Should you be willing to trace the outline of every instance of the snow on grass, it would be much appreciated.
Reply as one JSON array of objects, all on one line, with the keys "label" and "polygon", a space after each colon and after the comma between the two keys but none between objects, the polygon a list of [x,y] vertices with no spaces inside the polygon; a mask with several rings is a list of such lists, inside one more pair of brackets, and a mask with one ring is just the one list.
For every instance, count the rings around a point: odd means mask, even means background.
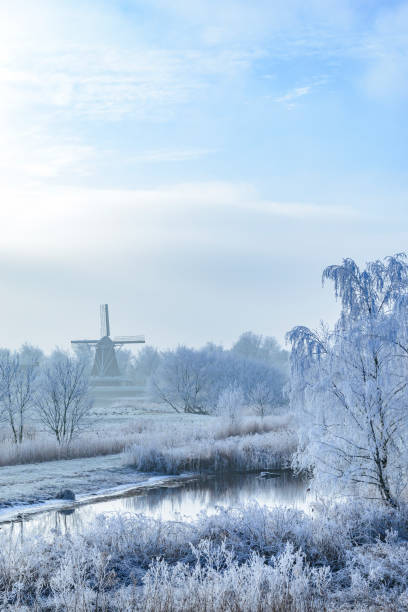
[{"label": "snow on grass", "polygon": [[121,452],[132,441],[132,437],[128,435],[103,437],[97,434],[88,434],[88,435],[75,440],[69,445],[59,445],[57,441],[45,435],[39,435],[33,440],[25,440],[20,444],[15,444],[11,441],[7,441],[0,444],[0,467],[13,465],[35,463],[64,459],[82,458],[107,455]]},{"label": "snow on grass", "polygon": [[[96,420],[84,431],[68,445],[58,444],[57,440],[44,432],[32,428],[21,444],[15,444],[9,436],[7,430],[0,430],[0,467],[23,464],[38,463],[49,461],[82,458],[88,458],[120,453],[140,438],[139,434],[146,430],[150,431],[156,429],[156,422],[172,422],[173,415],[159,414],[152,416],[147,414],[136,416],[128,415],[126,422],[116,426],[114,421],[106,415]],[[182,417],[177,420],[180,427],[184,428],[184,420],[190,422]]]},{"label": "snow on grass", "polygon": [[44,433],[38,433],[30,439],[25,439],[21,444],[16,444],[8,439],[0,443],[0,467],[12,465],[35,463],[64,459],[84,458],[108,455],[122,452],[128,446],[138,439],[138,434],[143,428],[143,423],[127,427],[115,428],[109,433],[105,431],[87,432],[75,439],[68,445],[58,444],[57,440]]},{"label": "snow on grass", "polygon": [[101,490],[111,488],[115,486],[136,485],[149,476],[123,467],[121,454],[100,457],[96,457],[54,461],[30,464],[7,466],[1,468],[0,487],[0,513],[2,508],[11,508],[18,504],[30,505],[56,498],[54,497],[61,488],[71,488],[78,495],[93,494]]},{"label": "snow on grass", "polygon": [[0,533],[0,608],[11,610],[64,610],[147,611],[156,612],[205,610],[209,612],[233,610],[237,612],[373,609],[406,610],[408,589],[407,508],[396,510],[366,503],[329,507],[312,517],[294,509],[280,508],[269,509],[255,505],[231,509],[220,509],[216,515],[203,515],[193,523],[165,522],[139,515],[100,516],[93,525],[67,537],[56,532],[52,541],[41,535],[17,541]]},{"label": "snow on grass", "polygon": [[249,462],[248,469],[253,470],[280,466],[288,460],[295,449],[296,441],[290,417],[286,415],[264,417],[243,417],[233,422],[220,417],[197,415],[181,415],[150,410],[144,414],[127,413],[116,420],[105,406],[105,412],[94,419],[90,426],[68,445],[60,445],[53,437],[32,427],[26,439],[20,444],[16,444],[9,438],[5,429],[0,430],[0,467],[60,460],[98,457],[124,452],[125,463],[143,471],[160,471],[164,473],[179,473],[183,471],[199,471],[209,469],[242,469],[245,462]]},{"label": "snow on grass", "polygon": [[193,423],[184,423],[184,426],[157,423],[155,428],[141,432],[136,442],[124,452],[124,463],[142,471],[154,471],[164,473],[177,474],[187,471],[199,472],[204,471],[252,471],[282,467],[288,464],[292,455],[295,451],[297,441],[288,416],[272,416],[264,419],[250,417],[232,423],[221,418],[208,418],[207,422]]}]

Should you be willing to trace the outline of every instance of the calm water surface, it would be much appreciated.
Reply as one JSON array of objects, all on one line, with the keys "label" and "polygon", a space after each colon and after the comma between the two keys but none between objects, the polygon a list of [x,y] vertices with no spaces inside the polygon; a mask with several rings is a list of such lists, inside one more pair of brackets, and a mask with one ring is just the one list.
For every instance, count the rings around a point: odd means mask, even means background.
[{"label": "calm water surface", "polygon": [[55,509],[21,517],[8,523],[1,524],[1,530],[22,537],[33,533],[52,534],[56,528],[64,532],[78,530],[94,520],[95,516],[102,513],[140,513],[165,520],[193,520],[202,510],[211,513],[216,512],[217,506],[236,506],[247,503],[253,502],[270,507],[279,506],[287,506],[307,509],[308,504],[307,493],[307,482],[294,476],[288,471],[276,471],[277,477],[264,479],[255,474],[230,474],[185,481],[167,481],[158,487],[135,490],[112,499],[103,499],[81,505],[73,504],[63,509]]}]

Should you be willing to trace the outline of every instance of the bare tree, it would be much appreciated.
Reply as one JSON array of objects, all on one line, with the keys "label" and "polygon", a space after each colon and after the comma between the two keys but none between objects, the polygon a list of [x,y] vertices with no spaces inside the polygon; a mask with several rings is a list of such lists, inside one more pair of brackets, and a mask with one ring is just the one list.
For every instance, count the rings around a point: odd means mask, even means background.
[{"label": "bare tree", "polygon": [[7,350],[2,350],[0,356],[0,410],[1,420],[7,423],[11,431],[15,443],[22,443],[24,436],[25,424],[27,412],[32,408],[36,390],[37,374],[38,370],[37,363],[31,359],[27,359],[27,354],[12,353]]},{"label": "bare tree", "polygon": [[259,381],[248,390],[248,395],[249,401],[252,406],[252,408],[256,415],[262,418],[271,411],[273,405],[276,401],[276,391],[271,385],[269,380],[264,379]]},{"label": "bare tree", "polygon": [[80,432],[89,416],[92,404],[89,394],[89,363],[85,360],[79,359],[61,351],[57,351],[52,356],[43,371],[40,391],[37,396],[36,405],[41,422],[50,433],[54,434],[59,444],[69,444],[76,435]]},{"label": "bare tree", "polygon": [[[213,413],[217,408],[217,403],[221,393],[229,387],[240,387],[244,397],[245,404],[250,404],[256,394],[257,402],[263,403],[266,411],[266,401],[281,405],[284,401],[283,394],[284,374],[278,369],[264,362],[243,356],[232,351],[227,351],[213,345],[208,345],[197,351],[180,345],[175,351],[168,351],[161,354],[159,366],[150,380],[150,385],[155,397],[171,406],[175,411],[202,414]],[[258,386],[262,383],[262,389]]]},{"label": "bare tree", "polygon": [[177,412],[181,412],[197,414],[205,414],[209,413],[208,396],[208,360],[206,354],[180,345],[175,351],[169,351],[163,354],[160,366],[151,381],[152,390],[156,397],[170,406]]}]

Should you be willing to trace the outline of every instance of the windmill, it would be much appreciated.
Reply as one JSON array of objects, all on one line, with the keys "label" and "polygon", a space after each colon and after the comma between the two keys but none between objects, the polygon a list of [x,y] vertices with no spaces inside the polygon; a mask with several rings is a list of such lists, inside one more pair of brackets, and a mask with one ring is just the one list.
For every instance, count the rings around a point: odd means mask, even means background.
[{"label": "windmill", "polygon": [[97,340],[84,339],[71,341],[71,345],[82,344],[95,348],[95,357],[93,366],[91,376],[103,379],[108,379],[112,377],[121,377],[117,361],[115,349],[128,344],[137,344],[144,343],[145,339],[143,335],[135,336],[117,336],[112,339],[110,335],[109,313],[107,304],[100,304],[100,328],[101,338]]}]

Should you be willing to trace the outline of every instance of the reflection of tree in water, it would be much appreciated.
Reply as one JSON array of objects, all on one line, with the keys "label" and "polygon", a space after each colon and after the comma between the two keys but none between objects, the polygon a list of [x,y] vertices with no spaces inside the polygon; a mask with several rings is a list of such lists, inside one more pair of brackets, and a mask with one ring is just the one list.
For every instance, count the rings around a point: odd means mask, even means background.
[{"label": "reflection of tree in water", "polygon": [[37,515],[27,516],[22,515],[21,519],[13,521],[10,524],[2,526],[2,531],[8,531],[12,539],[20,539],[21,541],[29,536],[37,534],[50,535],[50,538],[57,533],[65,534],[70,531],[78,531],[84,523],[81,513],[76,512],[75,508],[69,508],[56,511],[46,512]]},{"label": "reflection of tree in water", "polygon": [[227,506],[256,501],[263,503],[293,505],[296,501],[304,498],[305,488],[305,482],[288,471],[279,471],[279,478],[260,478],[253,474],[224,474],[214,477],[209,477],[176,486],[165,486],[153,489],[143,495],[124,498],[123,503],[128,511],[154,513],[159,511],[164,502],[170,506],[173,511],[183,512],[183,506],[201,506],[203,509],[217,505],[223,505]]}]

